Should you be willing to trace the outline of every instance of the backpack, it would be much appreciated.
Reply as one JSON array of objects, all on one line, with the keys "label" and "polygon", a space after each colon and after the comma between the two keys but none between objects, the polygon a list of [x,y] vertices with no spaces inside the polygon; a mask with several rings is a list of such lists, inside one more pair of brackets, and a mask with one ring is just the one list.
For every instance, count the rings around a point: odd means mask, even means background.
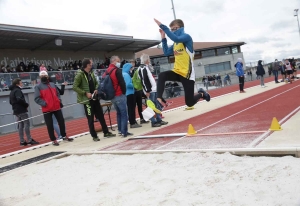
[{"label": "backpack", "polygon": [[117,68],[113,68],[108,74],[107,70],[105,73],[105,77],[100,80],[100,83],[98,89],[98,94],[101,99],[106,100],[112,100],[115,96],[115,89],[114,89],[112,81],[110,77],[111,73]]},{"label": "backpack", "polygon": [[140,78],[139,77],[139,73],[138,75],[139,67],[134,73],[133,77],[132,78],[133,85],[136,90],[139,91],[143,89],[142,84],[142,82]]}]

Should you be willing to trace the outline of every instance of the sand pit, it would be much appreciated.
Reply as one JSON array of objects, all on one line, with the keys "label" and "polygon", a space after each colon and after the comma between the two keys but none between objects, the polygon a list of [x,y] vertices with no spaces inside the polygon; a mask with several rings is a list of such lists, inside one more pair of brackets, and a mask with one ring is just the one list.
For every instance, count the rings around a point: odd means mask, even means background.
[{"label": "sand pit", "polygon": [[238,206],[245,205],[300,205],[300,159],[289,156],[276,158],[268,157],[239,157],[228,154],[202,153],[166,153],[160,154],[112,155],[98,155],[72,156],[53,160],[40,164],[35,164],[0,175],[0,206],[19,205],[67,205],[78,206],[87,205],[91,206],[98,205],[116,206],[121,205],[137,206],[148,205],[174,206],[179,205],[234,205]]}]

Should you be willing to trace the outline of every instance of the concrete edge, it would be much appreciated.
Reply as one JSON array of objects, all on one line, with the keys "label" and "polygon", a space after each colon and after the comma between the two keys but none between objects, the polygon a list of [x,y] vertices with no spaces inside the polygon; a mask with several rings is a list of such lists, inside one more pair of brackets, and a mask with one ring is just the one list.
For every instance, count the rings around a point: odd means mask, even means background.
[{"label": "concrete edge", "polygon": [[227,153],[228,153],[239,156],[282,156],[291,155],[300,158],[300,147],[287,147],[283,148],[235,148],[213,149],[202,149],[180,150],[146,150],[138,151],[134,150],[116,151],[105,151],[83,152],[67,152],[58,156],[55,156],[49,159],[45,160],[42,162],[46,162],[52,159],[56,159],[66,157],[66,156],[77,155],[79,156],[82,155],[107,154],[118,155],[122,155],[145,154],[161,154],[170,152],[173,153],[184,153],[197,152],[204,153],[211,152],[220,154]]}]

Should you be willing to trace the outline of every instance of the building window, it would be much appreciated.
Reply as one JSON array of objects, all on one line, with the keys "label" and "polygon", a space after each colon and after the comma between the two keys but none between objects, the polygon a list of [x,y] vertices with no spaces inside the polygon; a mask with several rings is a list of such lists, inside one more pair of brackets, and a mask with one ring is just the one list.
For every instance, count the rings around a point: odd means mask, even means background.
[{"label": "building window", "polygon": [[230,54],[230,48],[228,47],[224,48],[217,49],[217,55],[226,55]]},{"label": "building window", "polygon": [[206,65],[204,66],[205,70],[205,74],[210,74],[219,73],[224,71],[228,71],[232,69],[231,68],[230,62],[221,62],[223,63],[212,64]]},{"label": "building window", "polygon": [[208,50],[200,52],[202,53],[202,57],[208,57],[215,56],[215,50]]},{"label": "building window", "polygon": [[236,46],[232,47],[231,48],[232,54],[238,53],[238,47]]},{"label": "building window", "polygon": [[157,58],[153,58],[151,59],[155,65],[156,64],[158,63],[159,64],[168,64],[169,63],[168,58],[169,57],[161,57]]}]

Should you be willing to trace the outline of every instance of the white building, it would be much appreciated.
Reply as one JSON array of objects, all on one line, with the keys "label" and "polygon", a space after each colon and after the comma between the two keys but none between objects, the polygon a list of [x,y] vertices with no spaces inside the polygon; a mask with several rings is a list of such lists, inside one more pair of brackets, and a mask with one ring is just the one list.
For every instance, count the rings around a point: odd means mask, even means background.
[{"label": "white building", "polygon": [[[244,61],[243,54],[241,51],[241,46],[245,44],[245,42],[194,42],[194,48],[195,54],[194,61],[196,76],[197,78],[205,75],[222,74],[229,73],[235,71],[235,67],[234,66],[238,58],[242,58]],[[162,48],[149,48],[136,53],[135,57],[138,58],[144,53],[149,54],[154,65],[160,64],[160,71],[168,70],[173,68],[174,56],[164,56]]]}]

